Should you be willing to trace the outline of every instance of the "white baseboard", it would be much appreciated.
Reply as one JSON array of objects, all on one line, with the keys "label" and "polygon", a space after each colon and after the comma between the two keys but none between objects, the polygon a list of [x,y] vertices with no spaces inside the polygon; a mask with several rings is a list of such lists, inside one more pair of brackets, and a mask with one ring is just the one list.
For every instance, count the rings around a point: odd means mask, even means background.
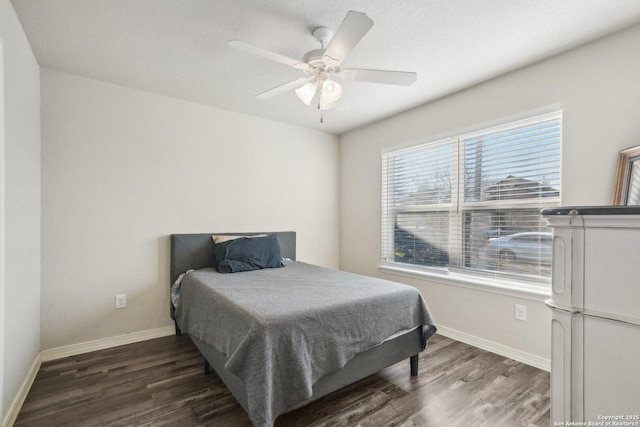
[{"label": "white baseboard", "polygon": [[437,325],[437,333],[447,337],[488,351],[502,356],[507,357],[522,363],[550,372],[551,363],[549,359],[534,355],[491,341],[443,326]]},{"label": "white baseboard", "polygon": [[16,420],[24,402],[31,387],[40,368],[42,361],[41,353],[39,353],[33,362],[26,377],[21,386],[16,396],[8,409],[7,414],[3,420],[2,427],[11,427]]},{"label": "white baseboard", "polygon": [[122,335],[106,338],[75,344],[44,350],[41,353],[43,362],[54,360],[66,357],[119,346],[171,335],[175,334],[175,330],[174,326],[168,326],[142,331],[129,333]]}]

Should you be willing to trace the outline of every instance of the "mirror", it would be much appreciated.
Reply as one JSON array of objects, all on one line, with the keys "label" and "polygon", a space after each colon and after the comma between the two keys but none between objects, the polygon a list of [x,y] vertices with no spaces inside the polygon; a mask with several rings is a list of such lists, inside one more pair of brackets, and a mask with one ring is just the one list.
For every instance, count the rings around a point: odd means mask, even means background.
[{"label": "mirror", "polygon": [[620,151],[618,158],[618,164],[616,174],[616,181],[614,189],[613,200],[613,205],[640,205],[640,146],[636,146]]}]

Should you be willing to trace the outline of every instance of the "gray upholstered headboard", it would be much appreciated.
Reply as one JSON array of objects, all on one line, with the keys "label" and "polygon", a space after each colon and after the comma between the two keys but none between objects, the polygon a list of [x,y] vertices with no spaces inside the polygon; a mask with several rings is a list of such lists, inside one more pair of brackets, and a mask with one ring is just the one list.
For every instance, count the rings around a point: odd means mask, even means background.
[{"label": "gray upholstered headboard", "polygon": [[[213,246],[212,235],[240,235],[273,234],[277,236],[281,251],[281,257],[296,260],[296,232],[286,231],[288,232],[220,233],[182,234],[171,234],[170,239],[171,246],[170,253],[170,287],[180,275],[190,269],[199,269],[213,266]],[[171,314],[173,318],[173,307],[171,304]]]}]

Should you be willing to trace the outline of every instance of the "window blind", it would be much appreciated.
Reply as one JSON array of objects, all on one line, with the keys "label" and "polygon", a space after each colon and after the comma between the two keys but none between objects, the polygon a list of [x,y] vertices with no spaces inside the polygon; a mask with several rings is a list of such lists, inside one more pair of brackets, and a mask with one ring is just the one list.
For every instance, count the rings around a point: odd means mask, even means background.
[{"label": "window blind", "polygon": [[449,214],[454,205],[455,198],[452,190],[458,177],[454,168],[454,160],[457,156],[457,146],[450,140],[444,140],[389,154],[383,156],[383,213],[382,218],[383,226],[382,244],[383,248],[383,261],[445,268],[448,264],[450,221]]},{"label": "window blind", "polygon": [[415,267],[476,274],[502,275],[528,281],[547,281],[550,274],[550,233],[538,214],[541,208],[560,205],[560,178],[561,111],[432,142],[382,153],[382,262]]}]

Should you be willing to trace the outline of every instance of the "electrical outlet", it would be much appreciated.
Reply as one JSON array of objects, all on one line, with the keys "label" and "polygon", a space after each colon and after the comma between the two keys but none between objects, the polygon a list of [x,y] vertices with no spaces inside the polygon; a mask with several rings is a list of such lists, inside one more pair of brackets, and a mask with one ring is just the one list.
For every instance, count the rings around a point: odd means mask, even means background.
[{"label": "electrical outlet", "polygon": [[523,305],[520,305],[516,304],[515,307],[515,319],[523,321],[527,321],[527,307]]},{"label": "electrical outlet", "polygon": [[120,294],[115,296],[115,305],[116,309],[125,308],[126,308],[126,294]]}]

